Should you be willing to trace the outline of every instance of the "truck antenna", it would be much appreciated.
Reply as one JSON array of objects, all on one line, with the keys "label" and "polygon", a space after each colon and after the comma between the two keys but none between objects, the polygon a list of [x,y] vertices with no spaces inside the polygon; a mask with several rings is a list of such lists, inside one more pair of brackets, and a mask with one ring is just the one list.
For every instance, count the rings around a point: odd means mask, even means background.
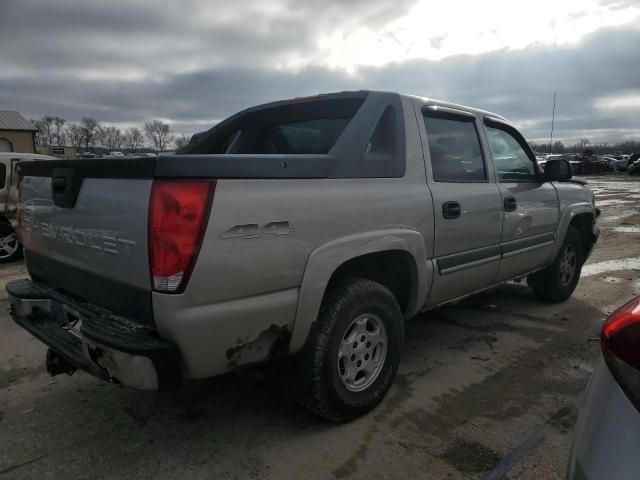
[{"label": "truck antenna", "polygon": [[552,153],[553,138],[554,124],[555,115],[556,103],[556,91],[554,91],[553,100],[552,120],[551,123],[550,141],[549,148],[549,153]]}]

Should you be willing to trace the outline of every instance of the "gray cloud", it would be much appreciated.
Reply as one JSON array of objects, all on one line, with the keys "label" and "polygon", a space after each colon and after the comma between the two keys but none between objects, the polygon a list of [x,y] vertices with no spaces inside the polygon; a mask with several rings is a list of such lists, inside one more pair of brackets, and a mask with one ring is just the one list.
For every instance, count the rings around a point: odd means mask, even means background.
[{"label": "gray cloud", "polygon": [[155,8],[155,2],[93,2],[9,0],[0,17],[0,65],[0,108],[16,109],[31,117],[54,113],[72,120],[91,115],[104,122],[139,124],[155,116],[174,121],[174,130],[189,133],[205,129],[215,122],[247,106],[277,99],[345,89],[385,89],[438,98],[489,109],[513,119],[530,139],[544,139],[548,134],[553,90],[559,93],[555,136],[571,142],[586,136],[593,142],[632,138],[640,139],[640,111],[630,108],[619,111],[595,109],[594,104],[598,98],[639,92],[640,64],[640,29],[632,25],[595,31],[575,45],[557,46],[535,45],[522,50],[501,50],[479,55],[460,55],[437,61],[416,60],[399,62],[380,68],[360,68],[355,75],[318,66],[295,71],[276,67],[277,63],[318,53],[318,36],[338,25],[344,30],[362,25],[378,28],[409,10],[413,1],[356,0],[357,6],[337,0],[318,2],[261,3],[239,7],[234,3],[206,2],[214,7],[204,10],[197,0]]}]

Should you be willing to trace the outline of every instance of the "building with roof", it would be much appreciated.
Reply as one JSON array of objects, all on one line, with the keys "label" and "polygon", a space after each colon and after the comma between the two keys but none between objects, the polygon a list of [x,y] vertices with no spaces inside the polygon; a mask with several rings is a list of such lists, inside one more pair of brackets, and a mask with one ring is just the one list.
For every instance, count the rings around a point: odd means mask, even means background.
[{"label": "building with roof", "polygon": [[35,135],[37,130],[33,124],[26,119],[18,111],[0,111],[0,152],[12,152],[35,153]]}]

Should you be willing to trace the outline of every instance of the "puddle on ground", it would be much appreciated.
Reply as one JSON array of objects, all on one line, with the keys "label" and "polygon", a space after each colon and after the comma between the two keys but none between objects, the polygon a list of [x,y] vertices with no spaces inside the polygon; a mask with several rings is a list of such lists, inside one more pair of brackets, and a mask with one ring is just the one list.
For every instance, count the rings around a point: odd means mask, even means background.
[{"label": "puddle on ground", "polygon": [[589,187],[596,193],[608,191],[618,191],[622,190],[627,192],[640,194],[640,181],[628,181],[622,180],[614,181],[616,180],[609,181],[596,178],[592,178],[587,180]]},{"label": "puddle on ground", "polygon": [[606,283],[623,283],[624,281],[624,279],[618,277],[606,276],[604,277],[602,277],[601,280],[602,281]]},{"label": "puddle on ground", "polygon": [[[621,212],[617,215],[605,216],[601,216],[598,220],[598,222],[601,222],[610,223],[618,221],[634,215],[639,212],[635,210],[626,210]],[[598,206],[598,202],[596,202],[596,206]]]},{"label": "puddle on ground", "polygon": [[640,270],[640,258],[624,258],[626,259],[621,259],[598,262],[583,266],[581,276],[583,277],[596,275],[615,271],[626,270]]},{"label": "puddle on ground", "polygon": [[596,201],[596,206],[599,207],[604,206],[608,206],[621,204],[625,204],[636,203],[632,200],[627,200],[612,199],[608,200]]},{"label": "puddle on ground", "polygon": [[442,458],[460,472],[465,473],[478,473],[487,471],[495,467],[500,462],[500,456],[494,451],[478,442],[458,439],[443,453]]},{"label": "puddle on ground", "polygon": [[614,231],[622,233],[640,233],[640,227],[636,226],[619,226],[612,229],[614,230]]}]

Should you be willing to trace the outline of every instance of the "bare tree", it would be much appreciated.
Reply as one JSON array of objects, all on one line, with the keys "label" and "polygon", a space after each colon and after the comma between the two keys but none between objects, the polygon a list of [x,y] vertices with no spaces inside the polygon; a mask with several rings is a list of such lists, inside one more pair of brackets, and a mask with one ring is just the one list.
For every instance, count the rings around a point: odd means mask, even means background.
[{"label": "bare tree", "polygon": [[65,135],[63,127],[67,121],[63,118],[57,116],[53,118],[53,123],[55,127],[55,137],[57,146],[64,146],[65,140]]},{"label": "bare tree", "polygon": [[101,142],[104,146],[110,150],[115,150],[119,149],[123,141],[123,137],[120,129],[113,126],[108,126],[100,128],[99,137]]},{"label": "bare tree", "polygon": [[174,141],[174,145],[176,149],[180,149],[186,146],[190,143],[191,137],[183,134],[182,135],[176,136]]},{"label": "bare tree", "polygon": [[557,141],[553,143],[552,152],[561,154],[565,152],[565,148],[564,144],[560,141]]},{"label": "bare tree", "polygon": [[49,116],[44,116],[40,119],[32,122],[37,130],[37,135],[36,141],[38,146],[52,146],[54,134],[53,129],[53,124],[54,118]]},{"label": "bare tree", "polygon": [[66,137],[73,147],[79,152],[83,142],[84,138],[84,131],[82,126],[74,123],[75,124],[67,124],[65,131]]},{"label": "bare tree", "polygon": [[86,150],[91,146],[95,145],[96,140],[101,128],[99,122],[92,118],[87,117],[83,117],[81,123],[81,127],[83,131],[84,142]]},{"label": "bare tree", "polygon": [[30,121],[34,126],[36,129],[35,137],[35,141],[37,146],[44,146],[44,143],[46,143],[45,136],[43,129],[43,125],[41,121],[42,120],[38,120],[30,119]]},{"label": "bare tree", "polygon": [[587,145],[588,145],[592,142],[589,141],[589,139],[584,138],[580,140],[579,144],[581,149],[585,149]]},{"label": "bare tree", "polygon": [[156,153],[164,151],[167,147],[173,143],[175,139],[170,133],[170,125],[158,120],[153,120],[145,123],[144,131],[146,135],[153,144],[156,150]]},{"label": "bare tree", "polygon": [[127,147],[130,151],[134,153],[139,148],[143,146],[144,138],[142,132],[138,128],[132,127],[127,130],[124,134],[124,142]]}]

